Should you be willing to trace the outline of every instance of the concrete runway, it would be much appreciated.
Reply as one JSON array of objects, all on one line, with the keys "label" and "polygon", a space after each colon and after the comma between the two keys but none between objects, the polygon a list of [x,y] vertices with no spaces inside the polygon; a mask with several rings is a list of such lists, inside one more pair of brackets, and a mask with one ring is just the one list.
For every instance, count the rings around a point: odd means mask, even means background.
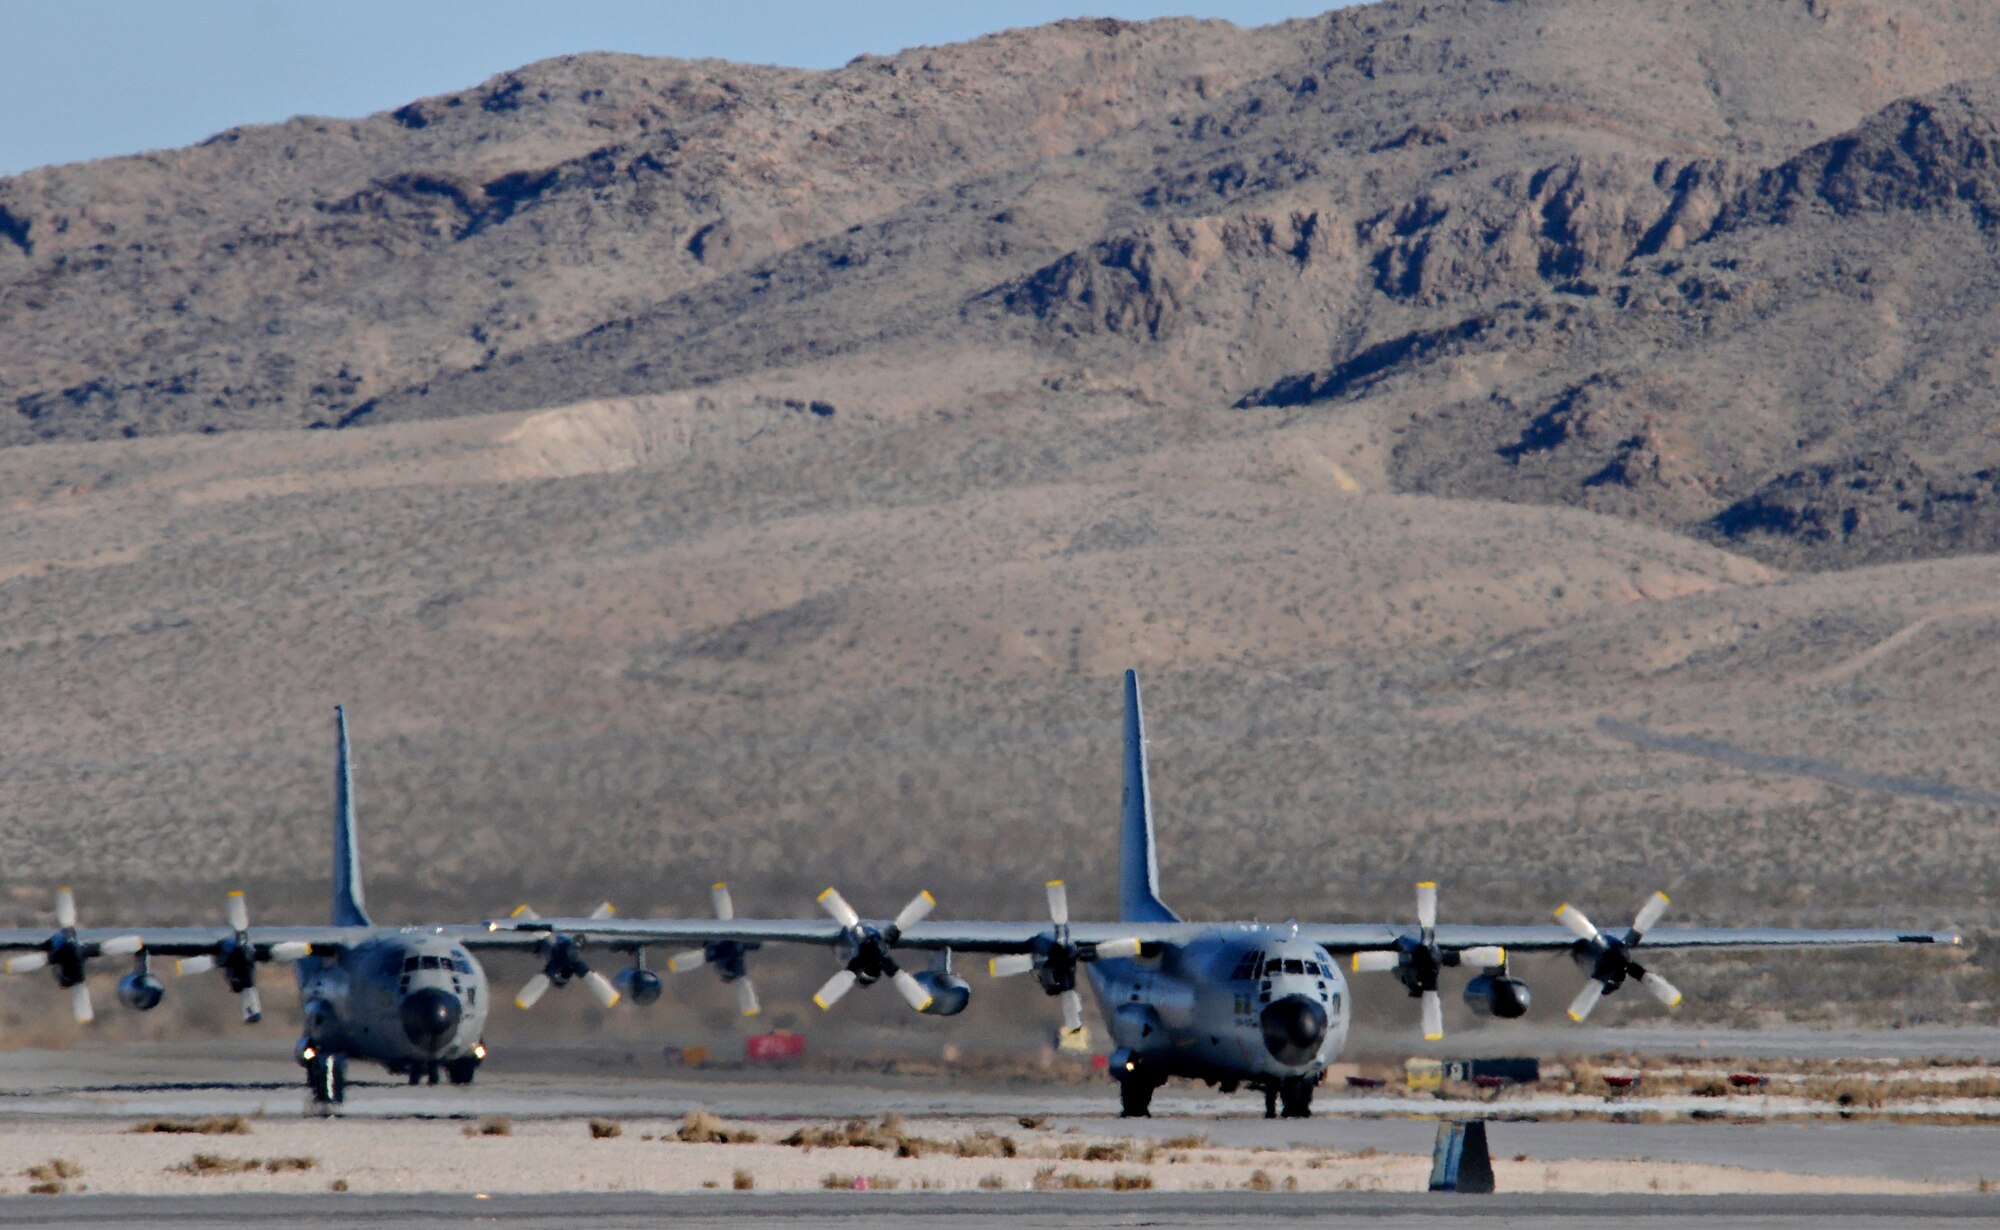
[{"label": "concrete runway", "polygon": [[[1079,1086],[1052,1084],[971,1085],[931,1079],[754,1071],[694,1071],[617,1065],[600,1067],[558,1061],[527,1072],[494,1063],[471,1088],[413,1087],[382,1079],[353,1088],[341,1113],[346,1119],[454,1117],[676,1119],[694,1107],[741,1119],[841,1118],[898,1114],[910,1119],[1047,1115],[1053,1129],[1157,1139],[1198,1131],[1226,1147],[1311,1147],[1429,1154],[1439,1115],[1505,1114],[1491,1126],[1492,1149],[1501,1157],[1647,1160],[1711,1164],[1834,1176],[1866,1176],[1923,1181],[1990,1177],[2000,1184],[2000,1127],[1819,1119],[1801,1122],[1675,1121],[1656,1123],[1520,1119],[1522,1105],[1445,1103],[1358,1096],[1331,1088],[1317,1100],[1313,1120],[1264,1120],[1257,1096],[1227,1096],[1177,1083],[1157,1095],[1152,1120],[1119,1120],[1110,1081]],[[286,1059],[216,1047],[133,1047],[0,1053],[0,1119],[106,1119],[233,1114],[297,1117],[306,1112],[306,1097],[297,1065]],[[1700,1102],[1705,1109],[1752,1111],[1758,1098]]]},{"label": "concrete runway", "polygon": [[228,1196],[167,1198],[82,1197],[0,1199],[0,1223],[75,1228],[150,1226],[286,1226],[288,1230],[414,1224],[436,1227],[501,1225],[519,1230],[669,1226],[682,1230],[717,1227],[1000,1225],[1012,1227],[1186,1226],[1264,1226],[1281,1219],[1290,1224],[1327,1225],[1361,1222],[1403,1230],[1628,1225],[1654,1230],[1707,1226],[1881,1230],[1915,1224],[1972,1225],[2000,1223],[2000,1196],[1852,1197],[1779,1197],[1435,1196],[1424,1194],[1066,1193],[899,1194],[841,1193],[777,1195],[707,1193],[670,1196],[619,1193],[537,1197],[395,1196]]}]

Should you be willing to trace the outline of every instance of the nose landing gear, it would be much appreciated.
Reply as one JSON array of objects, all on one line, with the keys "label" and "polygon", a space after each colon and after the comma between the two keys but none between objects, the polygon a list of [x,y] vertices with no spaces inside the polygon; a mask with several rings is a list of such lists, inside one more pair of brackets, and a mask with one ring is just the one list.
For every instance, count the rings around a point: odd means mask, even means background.
[{"label": "nose landing gear", "polygon": [[1265,1119],[1282,1118],[1311,1118],[1311,1104],[1314,1091],[1318,1082],[1316,1078],[1300,1077],[1286,1077],[1274,1084],[1264,1086]]},{"label": "nose landing gear", "polygon": [[344,1102],[347,1085],[347,1061],[345,1055],[321,1051],[308,1045],[301,1053],[309,1090],[314,1106],[324,1113],[334,1106]]}]

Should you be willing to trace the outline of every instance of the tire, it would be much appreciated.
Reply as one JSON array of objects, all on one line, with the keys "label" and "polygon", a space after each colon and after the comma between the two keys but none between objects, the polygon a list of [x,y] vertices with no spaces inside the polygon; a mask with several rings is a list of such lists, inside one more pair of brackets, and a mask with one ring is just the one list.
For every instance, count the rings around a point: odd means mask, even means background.
[{"label": "tire", "polygon": [[475,1058],[469,1056],[451,1061],[446,1065],[446,1074],[450,1084],[456,1086],[463,1086],[473,1084],[480,1062]]},{"label": "tire", "polygon": [[1119,1080],[1121,1109],[1120,1118],[1150,1118],[1150,1103],[1157,1084],[1135,1072]]},{"label": "tire", "polygon": [[307,1080],[312,1099],[316,1104],[329,1106],[344,1102],[347,1081],[345,1056],[321,1054],[308,1061],[306,1067]]},{"label": "tire", "polygon": [[1280,1087],[1277,1093],[1283,1104],[1282,1117],[1292,1119],[1311,1118],[1311,1104],[1314,1091],[1313,1083],[1300,1079],[1287,1079]]}]

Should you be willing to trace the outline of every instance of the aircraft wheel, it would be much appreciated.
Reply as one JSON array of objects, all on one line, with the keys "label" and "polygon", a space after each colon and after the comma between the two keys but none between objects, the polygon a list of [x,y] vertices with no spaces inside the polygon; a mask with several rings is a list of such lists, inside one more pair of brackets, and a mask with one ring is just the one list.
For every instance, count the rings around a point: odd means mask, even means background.
[{"label": "aircraft wheel", "polygon": [[1122,1118],[1150,1117],[1150,1103],[1157,1084],[1140,1072],[1134,1071],[1119,1079],[1121,1109],[1120,1114]]},{"label": "aircraft wheel", "polygon": [[319,1054],[307,1062],[306,1068],[309,1087],[314,1103],[329,1106],[344,1103],[347,1080],[345,1055],[336,1054]]},{"label": "aircraft wheel", "polygon": [[473,1083],[479,1064],[479,1059],[469,1056],[449,1061],[446,1065],[446,1073],[450,1084],[457,1086],[469,1085]]},{"label": "aircraft wheel", "polygon": [[1292,1078],[1283,1082],[1277,1093],[1283,1104],[1282,1118],[1310,1118],[1314,1084],[1304,1079]]},{"label": "aircraft wheel", "polygon": [[1278,1117],[1278,1089],[1273,1086],[1266,1086],[1263,1090],[1265,1102],[1265,1109],[1264,1118],[1269,1119],[1274,1119]]}]

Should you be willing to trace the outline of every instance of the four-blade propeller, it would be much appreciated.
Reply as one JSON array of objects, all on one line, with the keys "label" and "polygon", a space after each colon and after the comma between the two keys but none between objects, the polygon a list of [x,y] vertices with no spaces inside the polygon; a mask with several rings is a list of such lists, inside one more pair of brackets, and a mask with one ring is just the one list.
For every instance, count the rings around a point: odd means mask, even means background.
[{"label": "four-blade propeller", "polygon": [[[669,971],[678,974],[712,965],[724,982],[735,984],[740,1011],[746,1016],[755,1016],[762,1010],[755,990],[747,975],[746,955],[762,947],[760,943],[729,940],[715,940],[698,949],[688,950],[674,955],[668,962]],[[711,898],[716,918],[721,921],[734,920],[733,902],[726,882],[718,882],[711,886]]]},{"label": "four-blade propeller", "polygon": [[904,931],[926,917],[937,904],[928,891],[919,892],[885,928],[878,929],[861,918],[835,888],[829,887],[817,899],[822,908],[841,925],[845,933],[837,948],[845,963],[813,996],[815,1004],[827,1011],[856,985],[870,985],[884,977],[890,978],[911,1008],[921,1013],[932,1005],[932,994],[912,975],[898,966],[890,952]]},{"label": "four-blade propeller", "polygon": [[[516,1006],[524,1010],[532,1008],[550,988],[563,986],[575,979],[581,979],[594,998],[607,1009],[616,1005],[621,997],[619,991],[601,974],[591,970],[582,957],[582,945],[576,937],[557,935],[547,941],[544,969],[529,979],[515,998]],[[615,908],[608,902],[601,904],[588,918],[603,921],[615,915]],[[513,917],[532,921],[540,917],[531,907],[524,905],[514,911]]]},{"label": "four-blade propeller", "polygon": [[1679,1006],[1683,994],[1662,976],[1643,967],[1632,957],[1632,952],[1663,915],[1670,901],[1665,892],[1655,892],[1641,907],[1630,928],[1621,936],[1604,933],[1577,909],[1565,903],[1555,911],[1556,920],[1578,937],[1577,960],[1590,965],[1590,979],[1568,1009],[1569,1018],[1579,1023],[1585,1021],[1602,997],[1616,991],[1630,976],[1669,1009]]},{"label": "four-blade propeller", "polygon": [[1078,943],[1072,939],[1065,881],[1051,880],[1046,885],[1048,906],[1054,930],[1036,937],[1031,951],[997,956],[989,961],[989,975],[998,978],[1033,972],[1047,993],[1060,997],[1065,1031],[1073,1033],[1082,1028],[1082,1002],[1075,981],[1080,964],[1094,960],[1138,957],[1143,946],[1136,937],[1093,943]]},{"label": "four-blade propeller", "polygon": [[1394,972],[1412,995],[1421,999],[1421,1024],[1424,1038],[1430,1042],[1443,1039],[1442,1001],[1439,992],[1439,974],[1444,967],[1464,964],[1484,968],[1499,968],[1506,963],[1505,949],[1493,945],[1456,950],[1444,950],[1436,943],[1437,907],[1437,884],[1429,880],[1416,884],[1418,935],[1400,937],[1393,949],[1355,952],[1351,967],[1358,972]]},{"label": "four-blade propeller", "polygon": [[138,954],[145,946],[137,935],[120,936],[100,941],[84,942],[78,936],[78,917],[73,891],[64,886],[57,891],[55,911],[59,929],[50,935],[40,949],[22,953],[7,960],[4,967],[8,973],[25,973],[44,968],[51,968],[58,985],[69,990],[73,1015],[78,1024],[94,1020],[94,1011],[86,981],[88,960],[100,956],[126,956]]},{"label": "four-blade propeller", "polygon": [[220,969],[226,976],[230,989],[240,995],[244,1023],[255,1023],[261,1020],[261,996],[255,984],[255,964],[261,960],[288,964],[311,954],[311,944],[303,942],[286,942],[266,945],[261,953],[248,934],[249,920],[246,900],[242,891],[231,891],[226,898],[226,918],[232,935],[220,943],[214,953],[191,956],[176,962],[176,973],[185,976]]}]

